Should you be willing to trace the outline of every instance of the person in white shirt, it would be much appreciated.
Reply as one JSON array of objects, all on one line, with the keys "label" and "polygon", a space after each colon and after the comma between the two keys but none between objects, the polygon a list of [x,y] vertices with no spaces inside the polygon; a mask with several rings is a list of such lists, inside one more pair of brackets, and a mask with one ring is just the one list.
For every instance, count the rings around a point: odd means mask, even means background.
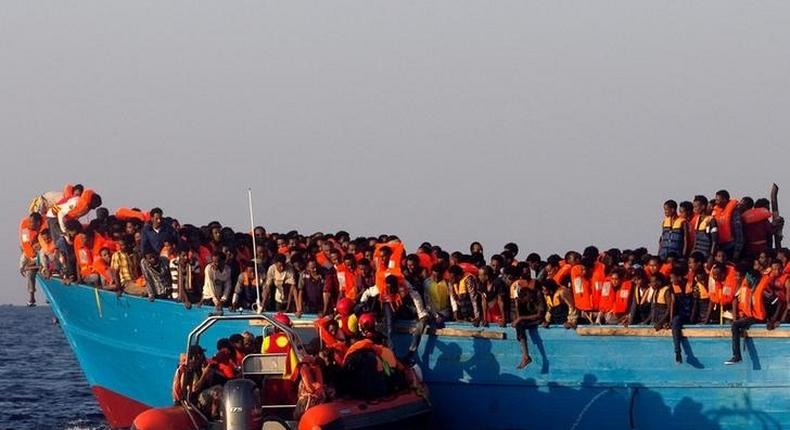
[{"label": "person in white shirt", "polygon": [[225,256],[221,251],[217,251],[212,256],[212,262],[205,269],[205,273],[203,291],[203,297],[204,301],[211,301],[215,307],[215,312],[211,314],[217,316],[223,314],[223,305],[229,303],[233,289],[231,278],[231,270],[229,266],[225,264]]},{"label": "person in white shirt", "polygon": [[264,309],[266,309],[269,301],[270,294],[274,289],[274,297],[277,311],[285,311],[288,306],[289,291],[296,283],[293,271],[286,263],[286,257],[282,254],[277,254],[274,258],[274,263],[267,269],[266,279],[263,290],[262,300]]}]

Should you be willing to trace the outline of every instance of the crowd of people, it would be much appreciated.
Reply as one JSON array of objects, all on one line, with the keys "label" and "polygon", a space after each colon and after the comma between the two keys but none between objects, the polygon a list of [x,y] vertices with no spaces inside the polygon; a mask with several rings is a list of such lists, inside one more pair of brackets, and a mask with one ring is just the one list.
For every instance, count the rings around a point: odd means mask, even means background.
[{"label": "crowd of people", "polygon": [[[732,198],[726,190],[719,190],[711,200],[699,194],[690,201],[666,200],[657,251],[654,255],[645,248],[600,250],[593,246],[544,258],[534,252],[523,256],[516,243],[507,243],[502,250],[487,257],[481,244],[473,241],[468,250],[450,252],[438,245],[424,242],[411,254],[397,236],[353,237],[347,232],[302,234],[297,231],[273,233],[258,225],[252,232],[236,231],[215,221],[199,227],[165,215],[162,209],[121,208],[111,214],[94,191],[77,184],[35,198],[20,226],[21,272],[27,279],[31,305],[35,304],[35,276],[58,276],[66,283],[83,283],[119,293],[179,301],[186,307],[210,305],[214,314],[240,309],[249,309],[337,316],[341,332],[355,333],[360,319],[372,320],[382,328],[382,343],[390,342],[394,320],[416,321],[415,334],[406,359],[413,357],[425,326],[441,327],[446,321],[466,321],[478,326],[514,326],[522,353],[521,368],[531,363],[526,336],[527,330],[556,324],[572,329],[579,324],[653,325],[657,329],[672,328],[676,360],[681,361],[680,344],[682,325],[733,322],[733,356],[727,363],[740,362],[739,330],[761,321],[771,330],[787,318],[787,305],[790,289],[790,250],[781,246],[783,220],[768,199]],[[96,214],[89,223],[83,220],[92,209]]]}]

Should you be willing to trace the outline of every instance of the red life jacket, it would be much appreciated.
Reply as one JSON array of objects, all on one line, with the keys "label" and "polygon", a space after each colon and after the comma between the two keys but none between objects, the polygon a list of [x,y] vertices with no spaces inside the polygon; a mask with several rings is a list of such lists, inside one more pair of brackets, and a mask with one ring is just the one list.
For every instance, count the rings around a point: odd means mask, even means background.
[{"label": "red life jacket", "polygon": [[291,344],[287,336],[281,332],[277,332],[265,337],[262,346],[262,353],[281,353],[286,354],[286,363],[283,378],[290,379],[297,375],[296,370],[297,361],[292,350]]},{"label": "red life jacket", "polygon": [[603,312],[609,312],[613,310],[616,300],[618,291],[613,287],[610,278],[603,281],[599,294],[598,305],[597,310]]},{"label": "red life jacket", "polygon": [[623,314],[628,311],[631,299],[631,295],[632,281],[623,281],[621,285],[620,289],[616,291],[615,300],[611,310],[616,314]]},{"label": "red life jacket", "polygon": [[722,244],[730,242],[734,239],[731,222],[732,216],[738,205],[738,200],[732,199],[727,204],[724,209],[720,208],[718,205],[714,207],[712,215],[716,219],[718,228],[718,243]]},{"label": "red life jacket", "polygon": [[751,224],[761,222],[767,220],[771,218],[772,214],[767,208],[753,208],[743,212],[741,215],[742,220],[744,224]]},{"label": "red life jacket", "polygon": [[572,290],[574,297],[574,304],[577,309],[584,311],[593,311],[592,285],[592,281],[583,276],[584,268],[581,264],[572,266],[570,273]]}]

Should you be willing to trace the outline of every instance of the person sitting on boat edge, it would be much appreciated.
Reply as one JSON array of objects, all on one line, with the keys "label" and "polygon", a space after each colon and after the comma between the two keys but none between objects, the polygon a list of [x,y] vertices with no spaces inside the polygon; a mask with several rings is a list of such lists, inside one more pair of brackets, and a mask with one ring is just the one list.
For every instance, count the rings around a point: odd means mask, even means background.
[{"label": "person sitting on boat edge", "polygon": [[[522,285],[518,285],[516,291],[516,297],[514,305],[516,316],[512,324],[516,331],[517,338],[522,354],[521,362],[517,365],[517,369],[523,368],[532,362],[529,352],[527,336],[527,331],[536,329],[545,316],[546,310],[545,300],[540,289],[536,286],[536,281],[532,280]],[[526,272],[523,276],[530,276]]]},{"label": "person sitting on boat edge", "polygon": [[238,278],[234,290],[231,305],[231,309],[251,309],[255,306],[264,283],[260,277],[255,277],[255,263],[249,260],[245,265],[244,269]]},{"label": "person sitting on boat edge", "polygon": [[742,361],[740,348],[740,339],[743,330],[747,329],[753,324],[768,321],[767,328],[772,329],[781,311],[780,307],[776,307],[776,312],[768,318],[774,297],[770,291],[769,287],[775,276],[773,272],[761,276],[744,265],[739,265],[737,278],[740,282],[738,289],[732,304],[732,310],[735,320],[731,326],[732,340],[732,357],[723,364],[728,365],[736,364]]},{"label": "person sitting on boat edge", "polygon": [[145,284],[149,300],[152,301],[156,298],[170,298],[170,291],[172,284],[169,260],[150,247],[144,253],[143,258],[140,263],[140,268]]},{"label": "person sitting on boat edge", "polygon": [[205,269],[203,292],[203,301],[214,304],[214,309],[213,315],[223,315],[223,306],[229,304],[232,292],[231,269],[226,264],[226,255],[220,250],[213,252],[211,264],[207,265]]},{"label": "person sitting on boat edge", "polygon": [[676,363],[682,363],[681,345],[682,335],[682,331],[684,324],[690,323],[691,319],[693,303],[693,287],[685,281],[686,274],[682,268],[676,267],[670,275],[670,293],[672,296],[669,319],[672,332],[674,350]]}]

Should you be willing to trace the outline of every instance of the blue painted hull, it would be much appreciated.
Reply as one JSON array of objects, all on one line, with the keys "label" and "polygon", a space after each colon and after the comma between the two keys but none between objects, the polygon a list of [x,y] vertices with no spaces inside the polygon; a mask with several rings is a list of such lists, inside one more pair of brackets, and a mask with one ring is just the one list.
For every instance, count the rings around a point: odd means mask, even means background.
[{"label": "blue painted hull", "polygon": [[[533,331],[529,345],[534,362],[525,369],[515,370],[521,355],[512,329],[488,328],[487,332],[504,333],[505,340],[456,335],[425,336],[419,353],[424,375],[431,389],[436,427],[458,429],[782,429],[790,426],[790,342],[786,337],[748,339],[743,364],[727,367],[721,363],[732,354],[728,337],[693,337],[684,344],[686,364],[674,364],[671,338],[648,336],[586,336],[560,328]],[[184,309],[181,304],[164,301],[149,302],[144,299],[101,292],[85,286],[63,286],[58,280],[39,280],[47,295],[90,385],[146,406],[154,407],[171,405],[170,382],[180,353],[184,350],[186,335],[208,315],[209,308]],[[200,342],[212,352],[215,339],[253,328],[240,321],[209,332]],[[110,423],[126,426],[123,415],[102,404]],[[405,349],[410,336],[400,333],[394,339],[398,349]],[[450,324],[450,329],[473,330],[468,324]],[[703,329],[721,333],[722,328]],[[99,403],[108,403],[104,396]]]}]

